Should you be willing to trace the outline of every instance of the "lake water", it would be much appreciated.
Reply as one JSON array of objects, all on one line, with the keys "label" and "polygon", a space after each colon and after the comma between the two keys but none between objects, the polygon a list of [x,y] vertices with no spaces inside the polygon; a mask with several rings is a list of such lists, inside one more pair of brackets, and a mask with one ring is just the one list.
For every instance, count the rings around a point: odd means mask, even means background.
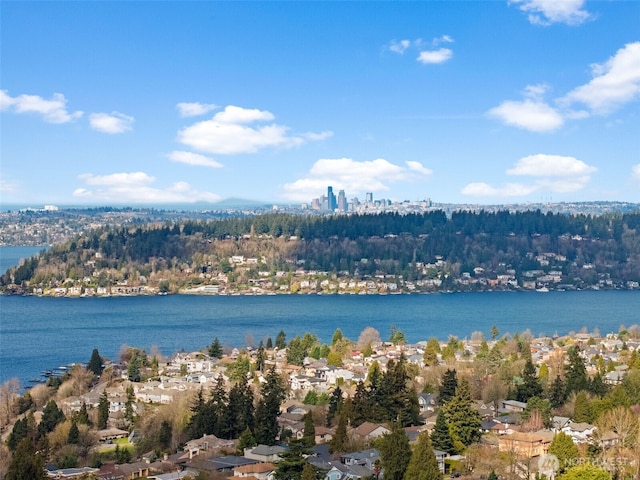
[{"label": "lake water", "polygon": [[640,291],[586,291],[581,292],[504,292],[377,296],[345,295],[202,296],[177,295],[145,297],[59,298],[0,296],[0,382],[16,376],[25,386],[42,371],[73,362],[88,362],[93,348],[98,348],[102,356],[115,359],[122,344],[148,349],[155,344],[165,356],[181,350],[191,351],[205,347],[217,336],[223,344],[240,347],[277,335],[282,328],[289,339],[307,332],[315,333],[324,342],[330,342],[336,327],[354,341],[366,326],[377,328],[383,339],[387,339],[392,325],[402,330],[410,343],[434,337],[445,339],[451,334],[466,339],[475,331],[482,331],[488,338],[492,325],[496,324],[502,334],[521,332],[528,329],[534,334],[564,334],[586,328],[590,331],[597,327],[601,333],[617,332],[621,323],[627,326],[640,323]]},{"label": "lake water", "polygon": [[21,260],[26,259],[37,254],[48,247],[40,246],[20,246],[16,247],[12,246],[0,246],[0,275],[4,274],[8,268],[18,265]]}]

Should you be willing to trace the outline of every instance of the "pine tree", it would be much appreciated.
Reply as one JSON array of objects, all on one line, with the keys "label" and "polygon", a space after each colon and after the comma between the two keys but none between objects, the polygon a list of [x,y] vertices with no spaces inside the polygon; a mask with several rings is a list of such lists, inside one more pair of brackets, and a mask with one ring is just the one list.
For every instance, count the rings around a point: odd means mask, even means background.
[{"label": "pine tree", "polygon": [[240,436],[238,442],[237,451],[239,455],[244,455],[244,448],[250,448],[256,446],[256,442],[252,432],[249,428],[246,428]]},{"label": "pine tree", "polygon": [[43,436],[50,432],[54,430],[55,427],[65,419],[64,413],[59,409],[55,401],[52,398],[47,404],[43,410],[42,418],[38,427],[39,436]]},{"label": "pine tree", "polygon": [[309,448],[313,447],[315,444],[315,425],[314,425],[312,412],[307,412],[304,416],[304,426],[303,435],[302,439],[305,446]]},{"label": "pine tree", "polygon": [[356,386],[356,390],[352,400],[350,415],[350,423],[354,428],[359,426],[370,418],[371,414],[369,402],[369,396],[366,390],[363,382],[359,382]]},{"label": "pine tree", "polygon": [[86,404],[84,401],[75,417],[77,423],[80,424],[91,426],[91,422],[89,416]]},{"label": "pine tree", "polygon": [[431,440],[434,448],[438,450],[443,451],[449,454],[454,454],[455,450],[453,440],[451,436],[449,428],[447,424],[443,408],[440,408],[436,417],[436,421],[431,436]]},{"label": "pine tree", "polygon": [[580,349],[577,345],[569,348],[568,353],[568,364],[566,368],[566,389],[567,395],[583,390],[587,390],[589,385],[585,364],[579,354]]},{"label": "pine tree", "polygon": [[223,349],[219,341],[218,337],[215,337],[214,340],[208,349],[208,353],[210,357],[219,359],[222,358],[223,354]]},{"label": "pine tree", "polygon": [[384,478],[391,480],[402,480],[406,471],[411,458],[411,449],[408,438],[404,430],[400,424],[395,422],[390,433],[383,436],[379,442],[379,448],[381,459],[381,463],[384,470]]},{"label": "pine tree", "polygon": [[98,406],[98,418],[97,427],[99,430],[106,429],[109,416],[109,401],[105,390],[100,398]]},{"label": "pine tree", "polygon": [[272,477],[276,480],[301,480],[303,471],[306,464],[309,464],[304,456],[310,453],[302,440],[294,440],[289,443],[289,449],[281,454],[280,455],[280,460],[277,464],[277,468]]},{"label": "pine tree", "polygon": [[340,413],[337,427],[335,433],[329,443],[329,449],[330,453],[341,453],[346,451],[348,442],[347,431],[347,423],[348,421],[346,409],[343,409]]},{"label": "pine tree", "polygon": [[171,424],[167,420],[163,420],[160,426],[160,430],[158,436],[158,442],[162,450],[167,450],[171,446],[171,442],[173,433]]},{"label": "pine tree", "polygon": [[491,470],[491,471],[487,479],[488,480],[499,480],[498,476],[497,475],[494,470]]},{"label": "pine tree", "polygon": [[442,476],[436,459],[428,432],[424,431],[418,437],[417,443],[413,450],[410,461],[404,476],[404,480],[440,480]]},{"label": "pine tree", "polygon": [[276,337],[275,343],[275,347],[280,350],[285,348],[286,346],[286,336],[285,331],[281,330]]},{"label": "pine tree", "polygon": [[48,476],[45,471],[44,467],[44,463],[39,453],[36,453],[34,446],[29,439],[23,438],[18,444],[8,468],[5,478],[5,480],[46,480]]},{"label": "pine tree", "polygon": [[580,391],[576,396],[574,409],[573,420],[576,422],[584,422],[591,423],[594,419],[594,415],[592,406],[590,401],[585,391]]},{"label": "pine tree", "polygon": [[527,402],[532,397],[537,397],[541,396],[543,389],[537,376],[535,367],[531,359],[529,357],[525,364],[522,376],[523,382],[517,386],[516,395],[516,399],[521,402]]},{"label": "pine tree", "polygon": [[445,404],[454,397],[458,383],[456,369],[447,369],[443,376],[441,386],[440,384],[438,395],[438,399],[440,406]]},{"label": "pine tree", "polygon": [[98,349],[94,348],[89,362],[88,363],[86,369],[94,373],[98,377],[102,374],[103,368],[103,360],[99,354]]},{"label": "pine tree", "polygon": [[260,340],[256,355],[256,362],[255,369],[258,371],[263,371],[265,367],[266,354],[265,353],[265,348],[263,344],[262,340]]},{"label": "pine tree", "polygon": [[471,401],[469,384],[465,379],[458,384],[455,396],[448,402],[444,408],[446,417],[451,429],[454,446],[457,440],[465,447],[480,440],[481,436],[481,416],[477,409],[474,408]]},{"label": "pine tree", "polygon": [[549,448],[548,453],[554,455],[558,458],[560,466],[560,474],[565,471],[571,460],[578,458],[579,454],[578,448],[573,441],[571,437],[563,432],[559,432],[554,436]]},{"label": "pine tree", "polygon": [[256,409],[255,421],[256,425],[255,434],[256,440],[259,444],[272,445],[275,443],[279,430],[277,419],[279,412],[280,406],[285,396],[285,390],[281,379],[275,371],[275,368],[271,368],[266,377],[266,381],[261,390],[261,398]]},{"label": "pine tree", "polygon": [[549,400],[551,404],[551,407],[555,409],[558,408],[564,404],[566,400],[566,390],[564,382],[558,374],[554,380],[551,386],[549,393]]},{"label": "pine tree", "polygon": [[335,389],[331,394],[329,401],[328,409],[326,417],[326,426],[329,427],[332,425],[334,416],[339,413],[343,403],[342,393],[343,393],[339,385]]},{"label": "pine tree", "polygon": [[74,445],[79,443],[80,438],[79,431],[76,421],[72,421],[71,427],[70,427],[67,440],[67,443]]}]

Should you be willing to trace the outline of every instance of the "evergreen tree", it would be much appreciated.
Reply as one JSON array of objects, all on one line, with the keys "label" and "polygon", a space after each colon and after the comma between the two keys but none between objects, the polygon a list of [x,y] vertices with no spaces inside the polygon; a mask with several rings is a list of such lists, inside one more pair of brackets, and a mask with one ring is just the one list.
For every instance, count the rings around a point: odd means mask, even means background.
[{"label": "evergreen tree", "polygon": [[275,347],[280,350],[285,348],[286,346],[286,336],[285,332],[282,330],[277,334],[275,342]]},{"label": "evergreen tree", "polygon": [[255,369],[258,371],[263,371],[265,367],[265,363],[266,357],[265,348],[262,341],[261,339],[256,354],[256,364]]},{"label": "evergreen tree", "polygon": [[434,338],[435,342],[429,339],[425,348],[423,355],[423,363],[427,366],[433,366],[438,364],[438,354],[440,349],[438,340]]},{"label": "evergreen tree", "polygon": [[523,382],[517,386],[516,395],[516,399],[521,402],[527,402],[532,397],[540,397],[543,391],[542,386],[536,374],[536,370],[530,357],[528,358],[525,364],[522,376]]},{"label": "evergreen tree", "polygon": [[142,360],[136,350],[129,361],[127,368],[127,375],[129,380],[133,382],[139,382],[141,379],[141,374]]},{"label": "evergreen tree", "polygon": [[564,472],[571,461],[577,459],[579,456],[579,451],[571,437],[563,432],[559,432],[554,436],[549,448],[548,453],[554,455],[558,458],[560,469],[559,473],[564,473]]},{"label": "evergreen tree", "polygon": [[208,349],[208,353],[210,357],[219,359],[222,358],[223,354],[223,349],[219,341],[218,337],[215,337],[214,340]]},{"label": "evergreen tree", "polygon": [[126,390],[127,399],[125,403],[125,411],[124,415],[126,420],[128,421],[130,425],[133,424],[134,418],[134,411],[133,406],[135,399],[133,385],[128,383]]},{"label": "evergreen tree", "polygon": [[431,433],[431,440],[434,448],[438,450],[451,454],[455,454],[455,450],[453,440],[451,436],[449,428],[447,424],[443,408],[439,408],[433,431]]},{"label": "evergreen tree", "polygon": [[488,480],[499,480],[498,476],[497,475],[494,470],[491,470],[491,471],[487,479]]},{"label": "evergreen tree", "polygon": [[334,333],[332,337],[332,345],[333,347],[336,343],[344,338],[343,334],[340,328],[337,328]]},{"label": "evergreen tree", "polygon": [[461,450],[460,446],[456,446],[456,441],[460,442],[462,447],[466,447],[480,440],[481,436],[481,416],[477,409],[474,408],[471,401],[469,384],[465,379],[458,384],[455,395],[445,406],[445,415],[449,424],[456,449]]},{"label": "evergreen tree", "polygon": [[343,393],[339,385],[338,385],[331,394],[329,401],[328,409],[326,417],[326,426],[330,427],[332,424],[334,416],[339,413],[343,403],[342,393]]},{"label": "evergreen tree", "polygon": [[442,476],[436,459],[428,432],[424,431],[418,437],[417,443],[413,450],[407,469],[404,475],[404,480],[440,480]]},{"label": "evergreen tree", "polygon": [[441,386],[440,384],[438,395],[438,399],[440,406],[445,404],[454,397],[458,384],[456,369],[447,369],[443,376]]},{"label": "evergreen tree", "polygon": [[385,480],[402,480],[409,464],[411,457],[411,449],[408,438],[400,423],[394,422],[391,432],[382,436],[379,442],[379,447],[381,463],[384,470],[384,476]]},{"label": "evergreen tree", "polygon": [[97,427],[99,430],[106,429],[109,416],[109,401],[107,396],[106,389],[101,396],[99,401],[98,408],[98,416]]},{"label": "evergreen tree", "polygon": [[228,397],[228,401],[222,413],[223,417],[221,420],[224,425],[221,432],[225,438],[231,439],[236,438],[247,428],[252,431],[255,425],[255,416],[253,401],[253,393],[249,386],[245,376],[238,383],[234,384],[229,393]]},{"label": "evergreen tree", "polygon": [[67,443],[74,445],[79,443],[80,437],[79,430],[76,422],[72,421],[71,427],[70,427],[67,440]]},{"label": "evergreen tree", "polygon": [[566,368],[566,394],[568,395],[574,392],[578,392],[582,390],[587,390],[589,385],[588,378],[584,361],[580,356],[580,349],[577,345],[569,348],[568,353],[568,364]]},{"label": "evergreen tree", "polygon": [[305,446],[309,448],[313,447],[315,444],[315,425],[314,425],[312,412],[307,412],[304,416],[304,427],[302,440]]},{"label": "evergreen tree", "polygon": [[261,389],[261,398],[256,409],[255,421],[256,425],[255,434],[256,440],[259,444],[272,445],[274,444],[278,434],[279,428],[277,421],[277,417],[279,413],[280,406],[285,397],[285,389],[281,379],[276,372],[275,368],[271,368],[267,374],[265,383]]},{"label": "evergreen tree", "polygon": [[18,445],[22,439],[27,438],[28,434],[28,421],[27,417],[16,420],[13,426],[12,431],[9,436],[7,440],[7,446],[11,451],[15,451]]},{"label": "evergreen tree", "polygon": [[356,386],[356,390],[351,404],[350,415],[350,424],[355,428],[362,424],[370,418],[370,413],[369,396],[363,382],[361,380]]},{"label": "evergreen tree", "polygon": [[324,479],[324,474],[311,464],[308,462],[304,465],[301,476],[301,480],[317,480]]},{"label": "evergreen tree", "polygon": [[250,448],[256,446],[256,442],[254,437],[252,431],[247,427],[242,433],[239,438],[238,441],[237,451],[239,455],[244,455],[244,448]]},{"label": "evergreen tree", "polygon": [[205,405],[203,412],[203,417],[204,433],[209,434],[213,433],[220,438],[225,438],[228,432],[224,421],[226,412],[228,408],[228,397],[223,376],[218,374],[215,386],[212,388],[211,396]]},{"label": "evergreen tree", "polygon": [[47,404],[43,410],[42,418],[38,426],[38,431],[41,437],[50,432],[54,430],[55,427],[65,419],[63,412],[59,409],[55,401],[56,400],[51,399]]},{"label": "evergreen tree", "polygon": [[80,424],[91,426],[91,422],[89,416],[86,404],[84,401],[75,417],[77,423]]},{"label": "evergreen tree", "polygon": [[339,453],[346,452],[348,443],[347,430],[348,416],[345,408],[340,413],[337,427],[335,433],[330,441],[329,445],[329,449],[330,453]]},{"label": "evergreen tree", "polygon": [[273,342],[271,338],[272,337],[268,337],[266,343],[266,349],[271,350],[273,347]]},{"label": "evergreen tree", "polygon": [[584,422],[591,423],[594,419],[594,415],[592,406],[590,401],[585,391],[580,391],[576,396],[574,409],[573,420],[576,422]]},{"label": "evergreen tree", "polygon": [[551,405],[551,407],[555,409],[558,408],[564,404],[566,400],[566,388],[564,382],[558,374],[554,380],[551,386],[549,393],[549,398]]},{"label": "evergreen tree", "polygon": [[608,392],[608,387],[603,380],[602,375],[599,371],[590,381],[588,391],[593,394],[602,399]]},{"label": "evergreen tree", "polygon": [[102,374],[103,368],[103,360],[99,354],[98,349],[94,348],[89,362],[88,363],[86,369],[94,373],[98,377]]},{"label": "evergreen tree", "polygon": [[18,444],[8,468],[5,478],[5,480],[46,480],[48,476],[45,471],[44,467],[44,463],[39,453],[36,453],[34,446],[29,439],[23,438]]},{"label": "evergreen tree", "polygon": [[302,440],[294,440],[289,443],[289,449],[281,454],[275,471],[273,477],[276,480],[301,480],[304,467],[308,464],[305,455],[308,455],[310,452],[307,448]]},{"label": "evergreen tree", "polygon": [[493,324],[491,328],[491,332],[490,333],[492,340],[494,340],[495,341],[499,335],[499,330],[497,326],[498,325]]},{"label": "evergreen tree", "polygon": [[163,420],[160,426],[158,437],[158,442],[162,450],[168,450],[170,447],[173,433],[171,424],[167,420]]}]

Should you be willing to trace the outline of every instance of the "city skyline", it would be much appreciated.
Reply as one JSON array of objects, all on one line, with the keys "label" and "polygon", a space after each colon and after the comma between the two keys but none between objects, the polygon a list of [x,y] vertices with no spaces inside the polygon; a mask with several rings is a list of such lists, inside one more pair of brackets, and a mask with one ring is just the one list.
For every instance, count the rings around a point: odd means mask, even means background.
[{"label": "city skyline", "polygon": [[501,2],[96,2],[3,2],[1,22],[2,77],[0,81],[1,139],[0,199],[3,204],[59,205],[152,204],[211,202],[237,197],[270,203],[298,205],[327,194],[327,185],[335,192],[346,192],[346,200],[374,195],[378,199],[477,204],[506,204],[548,201],[640,201],[640,36],[637,29],[640,2],[514,0]]}]

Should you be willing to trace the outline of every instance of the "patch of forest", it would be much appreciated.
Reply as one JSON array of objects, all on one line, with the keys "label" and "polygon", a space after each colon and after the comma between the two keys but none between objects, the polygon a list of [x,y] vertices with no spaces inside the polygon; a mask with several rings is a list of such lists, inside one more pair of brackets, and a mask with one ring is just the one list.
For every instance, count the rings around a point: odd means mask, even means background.
[{"label": "patch of forest", "polygon": [[561,265],[563,275],[570,275],[572,270],[597,277],[603,275],[621,282],[640,280],[640,212],[599,216],[544,213],[537,211],[515,212],[478,212],[459,211],[447,216],[442,210],[424,213],[402,215],[395,213],[371,215],[309,216],[274,214],[209,221],[191,220],[119,227],[102,227],[55,246],[1,276],[0,287],[46,281],[84,278],[98,270],[120,270],[134,267],[143,276],[160,269],[172,271],[182,264],[203,272],[209,270],[229,271],[228,258],[235,254],[259,259],[255,269],[269,271],[302,269],[345,273],[351,276],[384,275],[402,275],[406,278],[416,278],[416,265],[430,265],[437,261],[447,262],[454,277],[480,266],[495,276],[508,268],[520,272],[542,268],[538,256],[549,253],[567,260]]}]

